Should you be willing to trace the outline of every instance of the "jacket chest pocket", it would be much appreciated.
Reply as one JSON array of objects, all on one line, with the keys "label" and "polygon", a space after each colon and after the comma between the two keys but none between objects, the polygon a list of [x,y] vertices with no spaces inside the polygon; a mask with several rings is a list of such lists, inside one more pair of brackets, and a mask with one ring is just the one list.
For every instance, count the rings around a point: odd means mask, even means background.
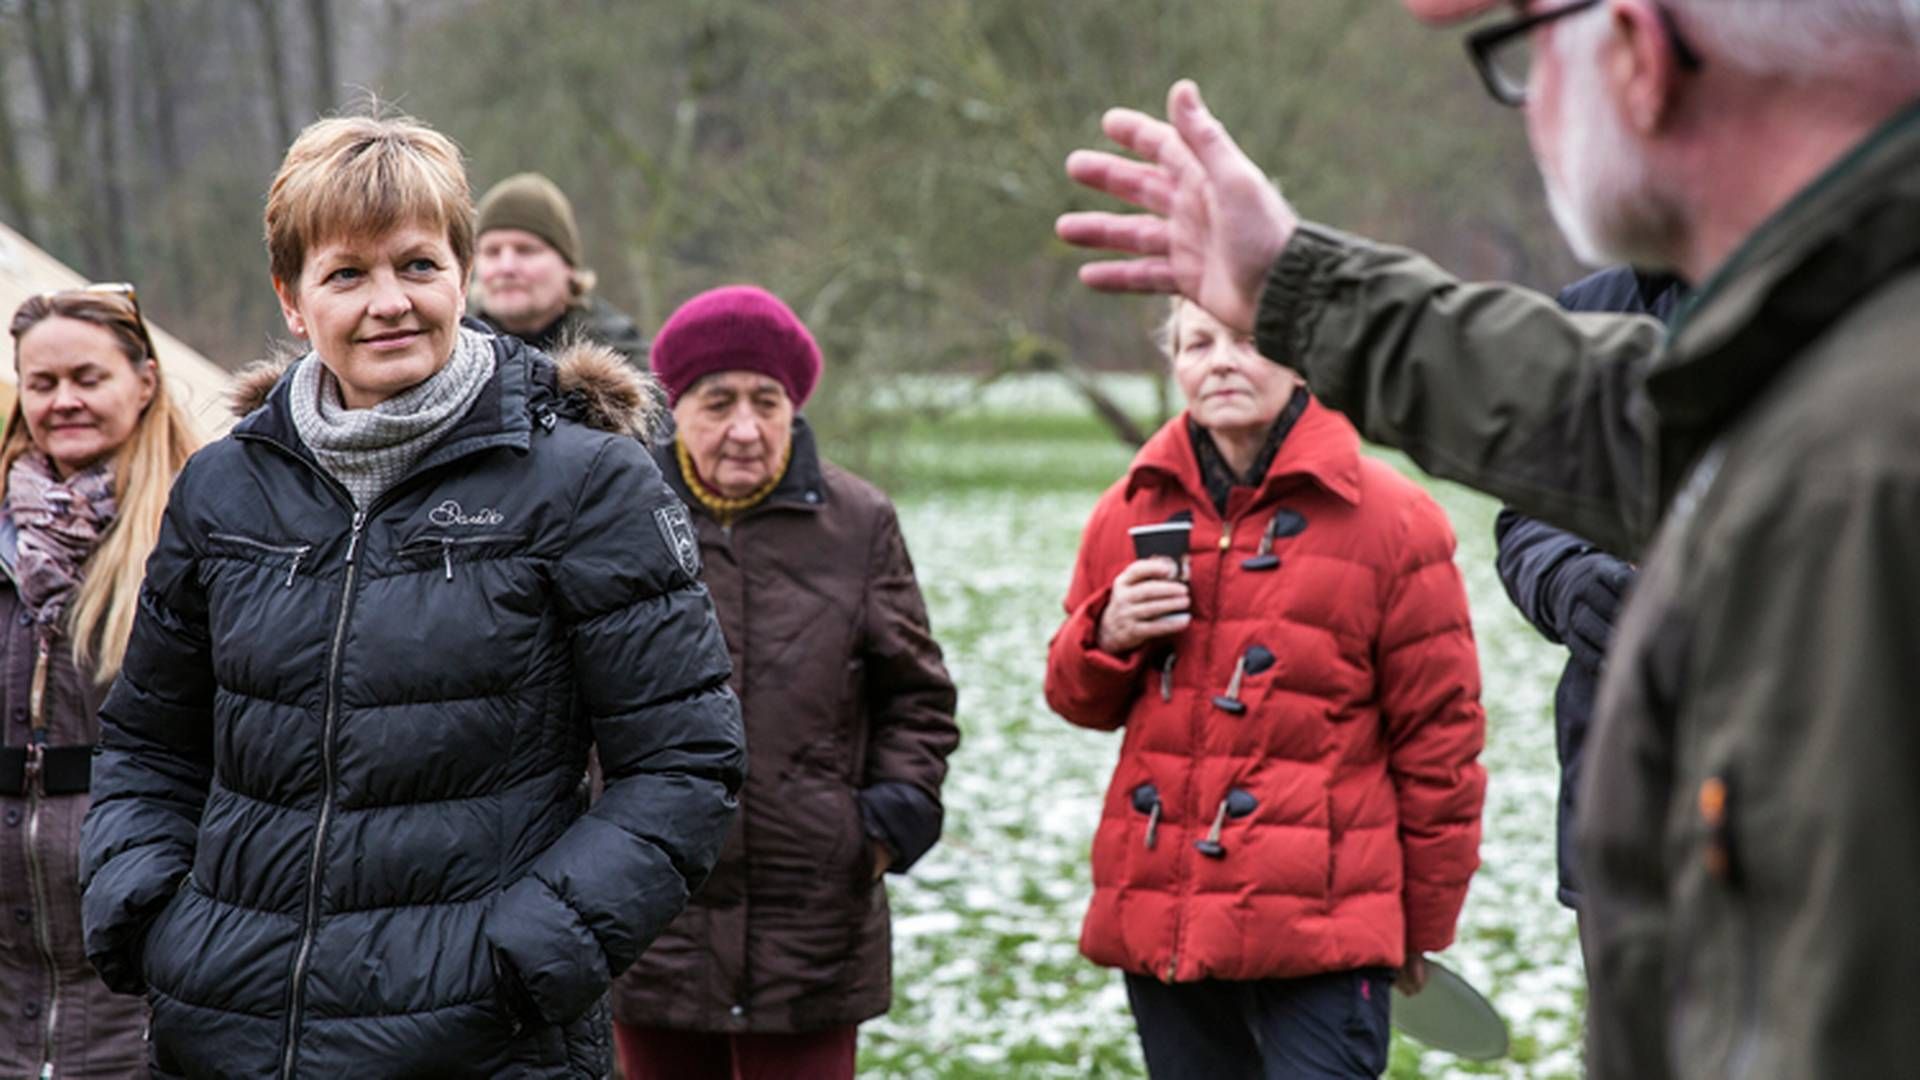
[{"label": "jacket chest pocket", "polygon": [[519,558],[525,556],[526,538],[518,534],[496,532],[462,535],[435,533],[417,536],[404,542],[395,552],[395,558],[404,567],[411,570],[438,570],[444,582],[453,582],[461,569],[472,564],[509,558]]},{"label": "jacket chest pocket", "polygon": [[208,536],[208,548],[210,556],[271,568],[284,588],[291,588],[304,568],[311,568],[314,545],[303,541],[278,539],[263,539],[230,532],[215,532]]}]

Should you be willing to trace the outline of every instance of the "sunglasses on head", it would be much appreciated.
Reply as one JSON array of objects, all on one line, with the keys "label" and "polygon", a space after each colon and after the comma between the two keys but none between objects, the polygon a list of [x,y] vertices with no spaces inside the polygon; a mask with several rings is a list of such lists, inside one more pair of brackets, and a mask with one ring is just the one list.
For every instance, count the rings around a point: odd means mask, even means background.
[{"label": "sunglasses on head", "polygon": [[127,282],[109,282],[105,283],[92,283],[68,289],[52,290],[42,294],[45,299],[52,301],[64,295],[81,294],[95,296],[111,296],[125,299],[130,309],[141,340],[149,360],[157,362],[158,352],[141,310],[135,285]]}]

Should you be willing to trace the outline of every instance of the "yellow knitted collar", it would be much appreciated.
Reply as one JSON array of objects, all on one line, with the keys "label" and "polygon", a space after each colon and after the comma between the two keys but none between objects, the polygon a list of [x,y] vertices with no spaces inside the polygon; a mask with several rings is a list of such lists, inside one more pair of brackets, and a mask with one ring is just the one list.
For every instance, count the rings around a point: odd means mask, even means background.
[{"label": "yellow knitted collar", "polygon": [[791,443],[778,468],[768,481],[744,496],[726,497],[712,490],[700,476],[683,441],[676,436],[675,441],[676,458],[686,486],[697,502],[723,527],[730,525],[735,517],[765,500],[784,479],[792,459]]}]

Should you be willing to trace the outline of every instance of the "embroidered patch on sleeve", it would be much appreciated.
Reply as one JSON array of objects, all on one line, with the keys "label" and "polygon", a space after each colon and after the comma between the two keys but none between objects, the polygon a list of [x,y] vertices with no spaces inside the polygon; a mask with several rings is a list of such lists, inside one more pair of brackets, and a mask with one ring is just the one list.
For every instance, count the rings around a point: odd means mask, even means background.
[{"label": "embroidered patch on sleeve", "polygon": [[678,502],[654,509],[653,516],[662,538],[681,566],[689,575],[697,579],[701,568],[697,541],[686,507]]}]

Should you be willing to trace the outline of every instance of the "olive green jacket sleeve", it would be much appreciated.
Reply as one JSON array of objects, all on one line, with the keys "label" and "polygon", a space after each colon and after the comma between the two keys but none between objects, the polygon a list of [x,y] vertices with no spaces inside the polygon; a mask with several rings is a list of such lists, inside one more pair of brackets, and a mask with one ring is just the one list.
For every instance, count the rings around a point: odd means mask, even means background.
[{"label": "olive green jacket sleeve", "polygon": [[1516,286],[1464,284],[1416,253],[1359,239],[1321,226],[1303,224],[1268,274],[1257,311],[1256,340],[1262,354],[1301,372],[1321,401],[1349,416],[1366,438],[1403,450],[1429,472],[1486,492],[1533,516],[1575,532],[1622,556],[1636,554],[1652,531],[1655,507],[1646,449],[1651,418],[1640,386],[1665,336],[1660,322],[1644,316],[1565,313],[1551,298]]}]

